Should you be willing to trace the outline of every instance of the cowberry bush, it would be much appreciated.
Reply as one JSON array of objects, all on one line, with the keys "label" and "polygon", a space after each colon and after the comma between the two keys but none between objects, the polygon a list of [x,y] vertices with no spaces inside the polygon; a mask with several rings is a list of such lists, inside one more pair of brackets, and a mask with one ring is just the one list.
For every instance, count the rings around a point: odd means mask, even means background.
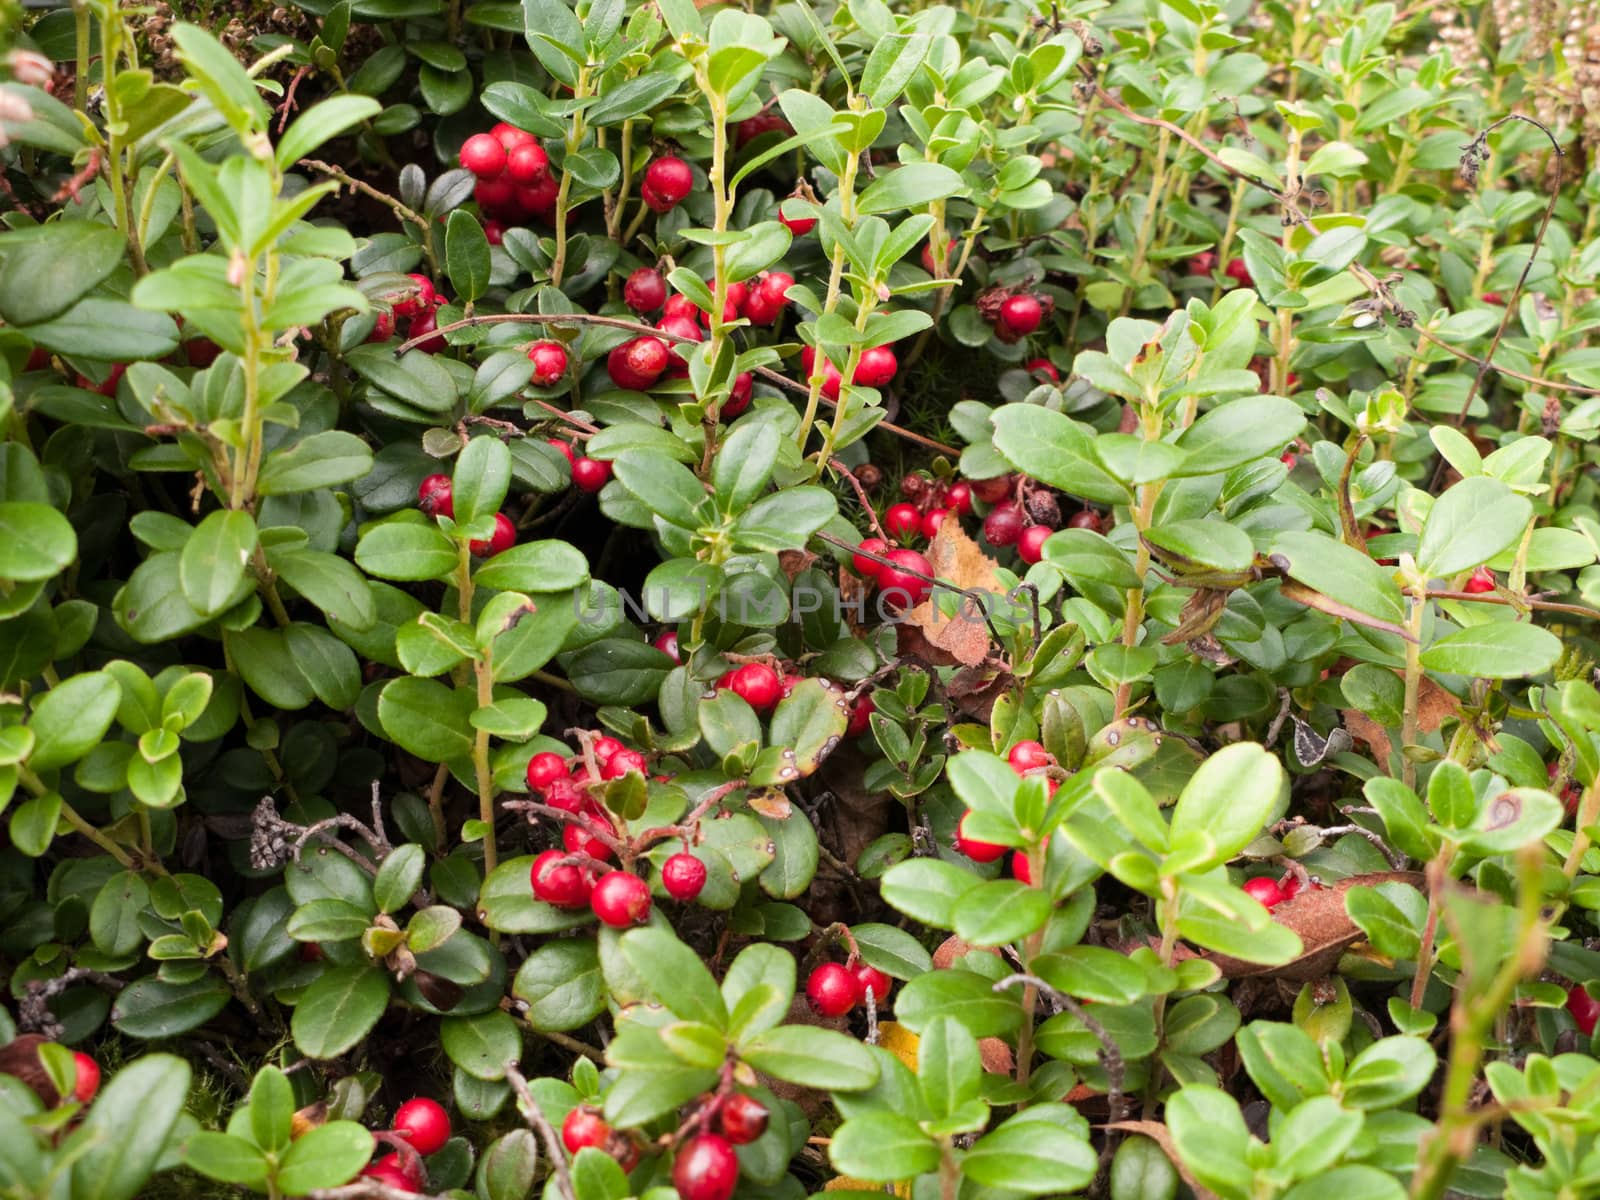
[{"label": "cowberry bush", "polygon": [[294,7],[135,8],[101,0],[30,12],[0,0],[0,813],[0,1197],[35,1200],[210,1196],[753,1200],[886,1190],[913,1200],[1577,1197],[1600,1190],[1600,695],[1590,623],[1600,603],[1597,310],[1600,123],[1588,111],[1600,19],[1586,2],[1460,6],[1188,0],[699,6],[687,0],[300,0]]}]

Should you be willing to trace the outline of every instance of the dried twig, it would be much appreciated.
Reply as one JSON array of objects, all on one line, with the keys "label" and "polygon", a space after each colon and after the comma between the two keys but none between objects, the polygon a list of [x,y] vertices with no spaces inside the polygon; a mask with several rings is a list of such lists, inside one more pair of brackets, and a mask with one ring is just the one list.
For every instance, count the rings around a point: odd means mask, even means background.
[{"label": "dried twig", "polygon": [[532,1128],[539,1134],[544,1143],[558,1182],[559,1191],[565,1200],[576,1200],[574,1187],[561,1140],[532,1095],[526,1079],[521,1073],[516,1062],[512,1061],[505,1065],[506,1077],[517,1097],[519,1109]]}]

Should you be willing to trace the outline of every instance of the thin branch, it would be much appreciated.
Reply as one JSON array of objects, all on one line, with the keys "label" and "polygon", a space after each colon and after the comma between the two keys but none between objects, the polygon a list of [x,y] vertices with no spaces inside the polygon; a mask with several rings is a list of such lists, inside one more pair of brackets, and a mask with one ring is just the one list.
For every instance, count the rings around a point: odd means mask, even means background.
[{"label": "thin branch", "polygon": [[1032,985],[1055,1004],[1071,1013],[1100,1043],[1099,1060],[1107,1076],[1110,1119],[1114,1122],[1125,1118],[1124,1106],[1125,1064],[1119,1048],[1107,1030],[1077,1001],[1032,974],[1016,972],[993,984],[992,991],[998,993],[1016,984]]},{"label": "thin branch", "polygon": [[560,1194],[567,1200],[577,1200],[561,1140],[530,1092],[526,1078],[521,1073],[515,1060],[505,1065],[506,1077],[517,1096],[522,1114],[543,1140],[557,1180]]}]

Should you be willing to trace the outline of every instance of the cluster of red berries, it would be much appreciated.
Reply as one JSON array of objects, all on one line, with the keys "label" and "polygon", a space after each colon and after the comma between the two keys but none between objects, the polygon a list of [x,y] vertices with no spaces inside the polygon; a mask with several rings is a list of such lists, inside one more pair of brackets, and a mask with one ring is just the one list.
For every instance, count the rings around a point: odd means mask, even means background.
[{"label": "cluster of red berries", "polygon": [[549,156],[533,135],[503,122],[486,132],[467,137],[460,150],[460,165],[476,177],[474,197],[485,219],[484,230],[492,244],[499,244],[506,224],[519,224],[534,216],[547,220],[555,209],[560,185],[551,172]]},{"label": "cluster of red berries", "polygon": [[444,302],[432,280],[422,274],[410,274],[410,286],[400,292],[384,297],[387,307],[378,309],[373,330],[367,340],[371,342],[387,341],[394,335],[399,321],[407,322],[402,332],[405,339],[424,338],[415,348],[429,354],[442,350],[447,343],[442,335],[426,337],[437,329],[437,310]]},{"label": "cluster of red berries", "polygon": [[933,566],[924,554],[908,547],[891,548],[883,538],[869,537],[861,542],[852,559],[852,567],[858,575],[875,583],[883,603],[894,610],[913,608],[927,598],[932,589]]},{"label": "cluster of red berries", "polygon": [[405,1102],[396,1112],[390,1132],[406,1140],[415,1154],[391,1153],[375,1160],[360,1172],[362,1177],[373,1179],[395,1190],[409,1194],[418,1194],[427,1182],[421,1158],[436,1153],[444,1147],[452,1134],[451,1122],[444,1108],[431,1099],[418,1097]]},{"label": "cluster of red berries", "polygon": [[[1275,880],[1267,876],[1251,877],[1242,886],[1242,890],[1270,910],[1300,894],[1303,889],[1301,881],[1295,873],[1289,872],[1280,879]],[[1317,890],[1318,884],[1308,883],[1309,890]]]},{"label": "cluster of red berries", "polygon": [[613,469],[610,461],[598,460],[576,454],[570,443],[557,438],[550,438],[547,443],[563,454],[569,463],[573,483],[580,491],[591,494],[598,493],[612,477]]},{"label": "cluster of red berries", "polygon": [[[418,488],[418,507],[429,516],[453,517],[453,494],[451,476],[435,473],[423,479]],[[479,557],[493,557],[511,548],[516,542],[516,526],[504,512],[496,512],[494,520],[494,529],[488,539],[474,539],[469,544],[470,552]]]},{"label": "cluster of red berries", "polygon": [[957,518],[972,513],[974,492],[971,485],[964,481],[951,482],[940,480],[930,484],[920,476],[912,475],[902,480],[902,492],[917,502],[903,501],[890,506],[884,513],[882,523],[884,531],[903,544],[913,543],[920,538],[933,539],[943,521],[952,516]]},{"label": "cluster of red berries", "polygon": [[[1216,269],[1219,259],[1216,252],[1208,250],[1191,257],[1188,261],[1188,272],[1191,276],[1210,277]],[[1225,265],[1224,274],[1240,286],[1249,287],[1253,286],[1253,278],[1243,258],[1235,256]]]},{"label": "cluster of red berries", "polygon": [[[852,381],[854,385],[881,389],[892,381],[898,370],[898,361],[891,345],[880,345],[863,351],[858,361]],[[831,400],[838,400],[844,380],[841,371],[824,356],[821,361],[822,379],[821,394]],[[801,349],[801,364],[805,375],[808,379],[814,372],[818,356],[815,348],[808,345]]]},{"label": "cluster of red berries", "polygon": [[[1008,750],[1007,760],[1013,771],[1021,777],[1055,766],[1056,760],[1039,741],[1026,740],[1017,743]],[[970,811],[963,815],[957,827],[955,846],[963,854],[977,863],[991,863],[1004,856],[1011,849],[1006,846],[977,839],[967,834],[967,822],[972,815]],[[1031,868],[1027,855],[1021,851],[1014,851],[1011,858],[1010,866],[1013,877],[1026,884],[1033,883]],[[1049,777],[1047,785],[1052,796],[1059,787],[1059,781]]]},{"label": "cluster of red berries", "polygon": [[893,982],[888,975],[858,959],[853,959],[849,965],[827,961],[817,966],[808,977],[805,990],[808,1004],[817,1015],[833,1018],[844,1016],[858,1006],[864,1004],[870,991],[875,1007],[881,1008],[887,1000]]}]

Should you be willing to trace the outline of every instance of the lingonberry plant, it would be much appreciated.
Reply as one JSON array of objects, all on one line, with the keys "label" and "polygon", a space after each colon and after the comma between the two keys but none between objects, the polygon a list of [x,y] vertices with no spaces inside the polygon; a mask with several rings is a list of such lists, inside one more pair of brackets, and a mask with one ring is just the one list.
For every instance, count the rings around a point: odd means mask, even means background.
[{"label": "lingonberry plant", "polygon": [[0,4],[0,1015],[0,1198],[82,1200],[215,1196],[366,1198],[793,1200],[824,1189],[961,1200],[1078,1194],[1121,1200],[1587,1196],[1600,1188],[1600,689],[1600,506],[1592,471],[1600,429],[1600,172],[1590,172],[1593,6],[1143,3],[693,3],[689,0],[311,0],[217,12],[198,5]]}]

